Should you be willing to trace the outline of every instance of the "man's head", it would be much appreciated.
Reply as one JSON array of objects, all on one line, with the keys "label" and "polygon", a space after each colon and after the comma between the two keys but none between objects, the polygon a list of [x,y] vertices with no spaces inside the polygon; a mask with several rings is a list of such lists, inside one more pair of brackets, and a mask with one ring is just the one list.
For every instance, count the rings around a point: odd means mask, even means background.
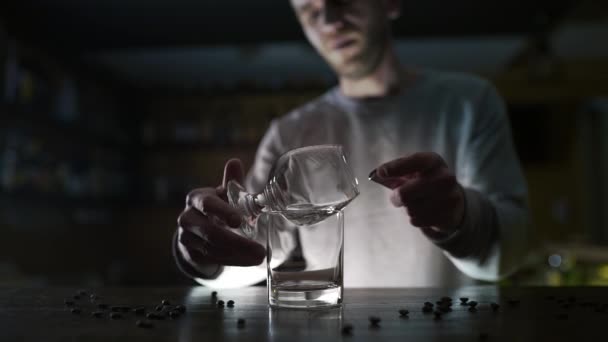
[{"label": "man's head", "polygon": [[390,20],[399,16],[400,0],[290,0],[305,34],[310,42],[340,77],[358,79],[366,76],[375,70],[387,51],[390,38]]}]

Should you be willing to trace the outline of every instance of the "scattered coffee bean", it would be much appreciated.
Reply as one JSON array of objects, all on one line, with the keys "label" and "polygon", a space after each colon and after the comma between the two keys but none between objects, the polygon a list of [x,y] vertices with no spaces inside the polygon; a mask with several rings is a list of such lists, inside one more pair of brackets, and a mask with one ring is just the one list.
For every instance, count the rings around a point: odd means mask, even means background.
[{"label": "scattered coffee bean", "polygon": [[461,304],[466,304],[468,302],[469,298],[465,297],[462,297],[460,298]]},{"label": "scattered coffee bean", "polygon": [[449,297],[445,296],[440,299],[443,302],[452,302],[452,299]]},{"label": "scattered coffee bean", "polygon": [[65,305],[69,307],[73,306],[75,304],[74,301],[66,299],[67,300],[64,300]]},{"label": "scattered coffee bean", "polygon": [[427,301],[427,302],[424,303],[424,306],[432,307],[435,305],[432,303]]},{"label": "scattered coffee bean", "polygon": [[186,307],[182,305],[178,305],[173,309],[176,310],[181,313],[185,313],[186,311]]},{"label": "scattered coffee bean", "polygon": [[110,318],[115,320],[117,319],[121,319],[122,317],[122,315],[121,314],[116,312],[112,312],[111,314],[110,312]]},{"label": "scattered coffee bean", "polygon": [[230,307],[234,307],[235,302],[233,300],[229,300],[227,303],[227,306]]},{"label": "scattered coffee bean", "polygon": [[433,312],[433,307],[429,306],[424,306],[422,309],[423,312],[425,313],[429,313]]},{"label": "scattered coffee bean", "polygon": [[244,328],[246,323],[245,319],[241,318],[240,317],[237,321],[237,327],[240,328]]},{"label": "scattered coffee bean", "polygon": [[487,333],[480,333],[478,338],[479,338],[480,341],[484,341],[488,340],[489,336]]},{"label": "scattered coffee bean", "polygon": [[170,302],[170,301],[164,299],[161,301],[161,305],[166,306],[171,305]]},{"label": "scattered coffee bean", "polygon": [[474,301],[470,301],[469,303],[468,301],[468,306],[470,307],[474,307],[473,308],[477,306],[478,302]]},{"label": "scattered coffee bean", "polygon": [[224,303],[225,304],[223,300],[219,300],[218,302],[217,300],[217,306],[220,307],[224,307]]},{"label": "scattered coffee bean", "polygon": [[498,310],[500,307],[500,305],[494,302],[493,301],[490,305],[492,309],[494,312],[498,311]]},{"label": "scattered coffee bean", "polygon": [[211,295],[213,298],[217,297],[217,291],[213,291],[211,294]]},{"label": "scattered coffee bean", "polygon": [[141,328],[151,328],[153,327],[153,323],[148,321],[142,320],[137,320],[135,325]]},{"label": "scattered coffee bean", "polygon": [[80,314],[82,312],[81,309],[77,308],[73,308],[72,310],[71,308],[71,313],[74,314]]},{"label": "scattered coffee bean", "polygon": [[476,313],[477,312],[477,308],[474,306],[470,306],[468,309],[468,311],[472,313]]},{"label": "scattered coffee bean", "polygon": [[155,307],[155,310],[160,312],[161,311],[165,308],[164,307],[163,305],[159,305]]},{"label": "scattered coffee bean", "polygon": [[443,313],[447,313],[452,311],[451,307],[447,306],[440,306],[438,307],[438,311],[439,311]]},{"label": "scattered coffee bean", "polygon": [[104,310],[102,309],[107,309],[108,307],[108,305],[104,303],[101,303],[97,304],[97,306],[98,308]]},{"label": "scattered coffee bean", "polygon": [[96,312],[92,312],[91,315],[96,318],[102,318],[104,313],[100,311],[94,311]]},{"label": "scattered coffee bean", "polygon": [[146,318],[153,320],[162,320],[166,319],[162,315],[154,313],[148,313],[146,316]]},{"label": "scattered coffee bean", "polygon": [[353,325],[349,324],[345,324],[342,329],[342,334],[345,335],[352,335],[353,329],[354,329]]},{"label": "scattered coffee bean", "polygon": [[441,320],[442,316],[442,313],[439,311],[435,311],[434,314],[434,320]]},{"label": "scattered coffee bean", "polygon": [[91,294],[89,298],[90,298],[91,301],[95,301],[99,299],[99,297],[97,295],[93,294]]},{"label": "scattered coffee bean", "polygon": [[138,307],[134,309],[133,308],[133,312],[137,315],[144,315],[145,313],[145,307]]},{"label": "scattered coffee bean", "polygon": [[80,296],[78,295],[74,295],[73,298],[75,300],[80,300]]},{"label": "scattered coffee bean", "polygon": [[379,317],[375,316],[371,316],[369,317],[370,325],[374,327],[378,327],[381,320]]},{"label": "scattered coffee bean", "polygon": [[409,313],[409,311],[405,309],[401,309],[400,311],[399,309],[399,313],[401,317],[407,317]]}]

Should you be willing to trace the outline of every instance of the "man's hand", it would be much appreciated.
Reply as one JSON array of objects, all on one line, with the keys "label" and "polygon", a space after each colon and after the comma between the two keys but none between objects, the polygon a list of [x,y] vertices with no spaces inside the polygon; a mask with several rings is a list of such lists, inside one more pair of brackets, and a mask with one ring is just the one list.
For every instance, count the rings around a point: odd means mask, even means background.
[{"label": "man's hand", "polygon": [[405,207],[410,217],[411,225],[421,228],[432,228],[446,233],[450,233],[459,227],[463,219],[464,213],[464,192],[454,176],[448,169],[444,160],[437,153],[416,153],[410,156],[393,160],[382,165],[372,172],[370,179],[393,190],[390,199],[393,205],[397,207]]},{"label": "man's hand", "polygon": [[186,207],[178,219],[178,250],[182,258],[197,270],[206,270],[214,266],[217,270],[217,265],[248,266],[261,264],[265,256],[265,250],[263,246],[249,239],[232,232],[225,227],[238,228],[241,222],[241,217],[237,209],[233,208],[227,201],[226,192],[226,184],[233,179],[242,184],[243,179],[243,168],[239,159],[231,159],[225,164],[223,183],[216,188],[201,188],[190,191],[186,199]]}]

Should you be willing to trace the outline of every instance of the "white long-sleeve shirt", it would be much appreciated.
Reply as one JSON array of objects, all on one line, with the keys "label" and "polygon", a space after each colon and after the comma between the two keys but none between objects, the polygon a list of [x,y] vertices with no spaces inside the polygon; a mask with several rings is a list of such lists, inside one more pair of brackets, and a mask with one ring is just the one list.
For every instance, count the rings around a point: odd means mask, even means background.
[{"label": "white long-sleeve shirt", "polygon": [[[265,186],[271,166],[281,154],[298,147],[323,144],[338,144],[343,146],[348,161],[359,181],[360,196],[345,209],[344,262],[344,286],[350,287],[456,286],[471,283],[471,278],[494,281],[514,271],[528,252],[527,188],[512,142],[510,128],[503,101],[488,82],[466,74],[423,71],[411,85],[390,96],[371,99],[356,99],[345,97],[337,87],[311,102],[272,122],[258,149],[254,164],[247,177],[247,187],[256,193]],[[406,210],[393,207],[389,200],[390,190],[367,180],[369,172],[387,161],[414,153],[432,151],[442,156],[465,190],[465,219],[458,232],[447,238],[430,235],[411,225]],[[246,286],[257,283],[266,277],[266,263],[256,267],[227,267],[214,279],[194,278],[201,284],[220,288]],[[319,253],[313,243],[307,243],[306,233],[300,236],[303,257],[312,258]],[[293,240],[288,236],[280,236],[286,249],[294,247]]]}]

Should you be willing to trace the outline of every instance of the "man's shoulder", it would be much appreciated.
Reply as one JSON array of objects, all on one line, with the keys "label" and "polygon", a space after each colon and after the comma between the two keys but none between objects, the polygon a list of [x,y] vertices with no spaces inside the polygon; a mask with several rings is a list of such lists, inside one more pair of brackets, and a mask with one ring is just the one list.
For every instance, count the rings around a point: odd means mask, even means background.
[{"label": "man's shoulder", "polygon": [[463,72],[441,71],[434,71],[426,71],[426,83],[432,91],[443,91],[468,97],[477,95],[482,93],[488,89],[493,87],[490,81],[474,74]]}]

